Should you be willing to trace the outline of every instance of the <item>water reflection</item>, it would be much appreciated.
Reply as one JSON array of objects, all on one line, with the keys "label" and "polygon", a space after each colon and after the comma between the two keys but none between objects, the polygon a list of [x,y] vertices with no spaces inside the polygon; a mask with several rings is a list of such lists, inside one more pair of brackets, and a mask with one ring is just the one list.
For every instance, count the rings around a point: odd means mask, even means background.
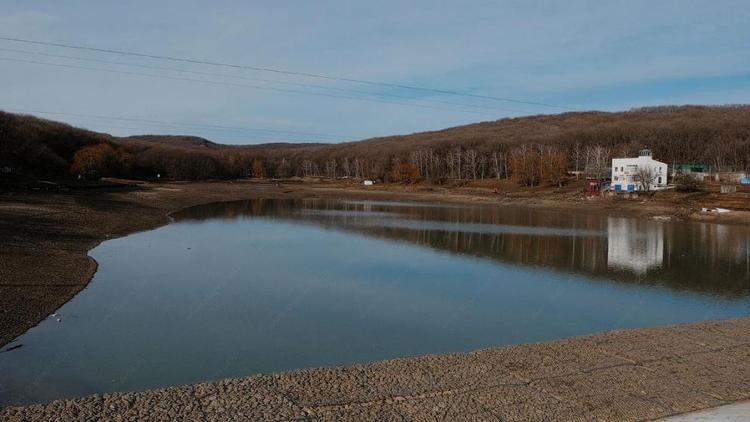
[{"label": "water reflection", "polygon": [[331,230],[339,230],[412,243],[457,254],[477,256],[506,263],[546,267],[554,270],[629,283],[644,283],[667,286],[676,289],[729,297],[742,297],[750,294],[750,230],[746,227],[693,222],[654,221],[649,219],[614,217],[589,213],[566,213],[484,205],[471,206],[379,201],[291,200],[259,200],[210,204],[185,210],[174,216],[178,221],[214,219],[262,218],[317,225]]},{"label": "water reflection", "polygon": [[663,264],[664,248],[664,231],[662,223],[648,220],[608,217],[608,268],[618,270],[628,270],[639,276],[647,274],[649,270],[661,268]]},{"label": "water reflection", "polygon": [[201,206],[174,215],[177,223],[102,243],[90,252],[100,265],[92,283],[57,311],[58,317],[47,319],[10,344],[24,346],[0,355],[0,405],[29,403],[103,392],[136,390],[309,367],[343,365],[397,357],[462,351],[494,346],[551,340],[620,328],[650,326],[743,316],[750,314],[748,228],[704,224],[660,222],[582,214],[493,207],[356,201],[285,201],[259,200]]}]

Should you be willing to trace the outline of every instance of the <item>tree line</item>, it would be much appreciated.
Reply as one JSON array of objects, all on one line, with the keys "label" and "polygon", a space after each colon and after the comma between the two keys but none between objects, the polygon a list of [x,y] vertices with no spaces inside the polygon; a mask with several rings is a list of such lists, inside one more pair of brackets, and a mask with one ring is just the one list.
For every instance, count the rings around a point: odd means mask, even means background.
[{"label": "tree line", "polygon": [[313,177],[373,179],[389,182],[413,182],[419,180],[441,183],[451,180],[512,179],[522,186],[561,185],[570,173],[600,179],[606,177],[611,158],[636,156],[639,149],[650,148],[655,158],[666,163],[704,163],[721,170],[750,171],[750,106],[687,106],[647,108],[615,113],[583,112],[504,119],[429,132],[337,144],[275,144],[240,146],[219,145],[197,137],[152,136],[119,138],[29,116],[0,112],[0,169],[35,177],[76,178],[96,178],[104,176],[144,179],[160,178],[179,180],[226,179],[256,177]]}]

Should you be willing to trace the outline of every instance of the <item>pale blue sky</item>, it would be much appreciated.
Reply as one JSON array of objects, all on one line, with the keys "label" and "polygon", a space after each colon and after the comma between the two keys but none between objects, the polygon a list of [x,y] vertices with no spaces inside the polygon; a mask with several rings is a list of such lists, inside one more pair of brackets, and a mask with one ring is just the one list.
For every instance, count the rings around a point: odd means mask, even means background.
[{"label": "pale blue sky", "polygon": [[[746,0],[582,1],[391,1],[369,2],[332,1],[204,2],[170,1],[154,2],[48,1],[4,0],[0,17],[0,36],[131,51],[413,85],[569,106],[582,109],[622,110],[641,105],[749,103],[750,97],[750,4]],[[120,135],[143,133],[193,133],[226,143],[319,139],[335,141],[434,129],[510,116],[559,112],[554,108],[468,98],[251,71],[163,61],[0,41],[0,109],[43,111],[297,132],[304,134],[161,125],[137,121],[118,121],[66,115],[46,115],[54,119]],[[221,82],[211,84],[39,64],[31,61]],[[364,101],[261,89],[232,84],[288,89],[378,100]],[[93,60],[186,70],[200,74],[97,62]],[[270,82],[323,85],[319,89]],[[470,104],[476,107],[449,105],[435,101]]]}]

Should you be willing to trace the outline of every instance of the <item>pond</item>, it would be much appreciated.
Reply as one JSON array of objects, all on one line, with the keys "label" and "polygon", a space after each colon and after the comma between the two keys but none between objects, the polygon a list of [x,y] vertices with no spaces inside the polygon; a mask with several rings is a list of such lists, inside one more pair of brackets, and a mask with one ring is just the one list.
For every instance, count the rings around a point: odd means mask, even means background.
[{"label": "pond", "polygon": [[23,346],[0,354],[0,404],[20,404],[115,391],[136,390],[309,367],[343,365],[404,356],[465,351],[479,348],[550,340],[620,328],[641,327],[750,315],[750,228],[691,222],[678,222],[479,205],[319,200],[257,200],[212,204],[184,210],[167,226],[102,243],[90,253],[101,265],[90,285],[52,316],[5,347]]}]

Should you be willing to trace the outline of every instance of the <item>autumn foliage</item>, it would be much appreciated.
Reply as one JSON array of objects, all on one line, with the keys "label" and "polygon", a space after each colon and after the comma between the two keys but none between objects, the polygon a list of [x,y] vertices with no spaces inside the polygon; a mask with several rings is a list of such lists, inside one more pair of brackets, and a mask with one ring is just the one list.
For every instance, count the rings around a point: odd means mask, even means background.
[{"label": "autumn foliage", "polygon": [[542,148],[540,155],[541,178],[542,183],[558,187],[562,186],[567,177],[568,163],[569,161],[567,155],[562,151],[556,148],[550,147]]},{"label": "autumn foliage", "polygon": [[538,151],[526,145],[525,145],[511,151],[510,169],[513,180],[520,185],[525,186],[532,186],[539,185],[541,178],[541,159]]},{"label": "autumn foliage", "polygon": [[687,106],[646,108],[617,113],[581,112],[502,119],[441,130],[337,144],[303,144],[283,143],[237,146],[220,145],[199,137],[150,135],[120,138],[34,117],[0,112],[0,167],[21,175],[52,178],[113,176],[140,179],[154,179],[158,173],[163,179],[183,180],[226,179],[256,177],[342,177],[409,182],[420,180],[441,183],[451,180],[469,180],[491,178],[513,179],[522,186],[559,185],[565,182],[568,170],[593,179],[606,178],[611,157],[634,157],[639,149],[651,148],[656,159],[668,163],[702,163],[721,170],[750,171],[750,106]]},{"label": "autumn foliage", "polygon": [[257,178],[261,178],[265,177],[265,171],[263,163],[261,160],[257,158],[253,160],[252,169],[252,177]]},{"label": "autumn foliage", "polygon": [[84,147],[77,151],[73,157],[73,162],[70,170],[73,175],[92,180],[96,180],[105,175],[125,174],[131,163],[132,155],[119,148],[114,148],[107,143],[102,143]]},{"label": "autumn foliage", "polygon": [[415,164],[406,162],[397,162],[392,166],[391,175],[392,181],[396,182],[405,183],[413,183],[417,182],[420,178],[419,170]]}]

